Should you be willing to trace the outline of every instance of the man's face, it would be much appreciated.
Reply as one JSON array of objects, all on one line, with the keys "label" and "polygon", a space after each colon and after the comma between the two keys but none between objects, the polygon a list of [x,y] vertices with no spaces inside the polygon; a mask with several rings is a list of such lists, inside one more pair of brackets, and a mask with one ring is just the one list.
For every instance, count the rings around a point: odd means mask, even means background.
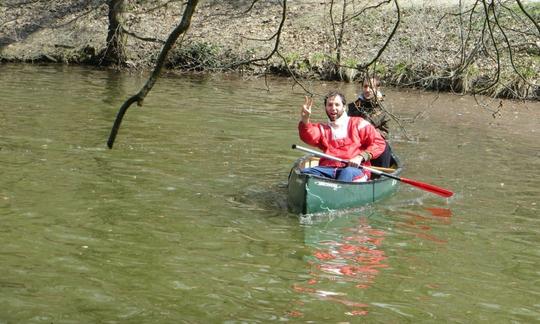
[{"label": "man's face", "polygon": [[377,92],[378,89],[376,85],[376,81],[374,80],[368,80],[370,81],[365,81],[363,84],[363,94],[365,99],[369,99],[368,100],[373,98]]},{"label": "man's face", "polygon": [[326,102],[326,108],[325,106],[326,113],[330,121],[334,121],[341,117],[344,112],[344,106],[341,97],[336,95],[337,96],[329,97]]}]

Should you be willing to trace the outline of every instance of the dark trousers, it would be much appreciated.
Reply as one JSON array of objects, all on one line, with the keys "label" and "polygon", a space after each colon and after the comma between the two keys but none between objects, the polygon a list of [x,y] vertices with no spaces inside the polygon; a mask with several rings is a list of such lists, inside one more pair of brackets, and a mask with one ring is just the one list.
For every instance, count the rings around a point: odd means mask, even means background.
[{"label": "dark trousers", "polygon": [[384,151],[378,158],[370,160],[371,164],[374,166],[384,167],[386,168],[390,167],[392,158],[391,154],[392,154],[391,148],[387,141],[386,146]]}]

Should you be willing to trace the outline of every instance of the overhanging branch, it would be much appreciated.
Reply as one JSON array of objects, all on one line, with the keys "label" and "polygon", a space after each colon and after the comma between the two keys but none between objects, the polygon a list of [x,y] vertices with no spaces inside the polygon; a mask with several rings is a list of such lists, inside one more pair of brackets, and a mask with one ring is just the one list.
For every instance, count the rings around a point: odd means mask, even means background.
[{"label": "overhanging branch", "polygon": [[190,23],[198,2],[198,0],[188,0],[182,19],[179,25],[172,31],[164,45],[158,57],[154,70],[146,83],[137,94],[129,98],[121,107],[118,112],[107,142],[108,147],[112,149],[116,137],[123,118],[127,110],[136,101],[138,106],[142,106],[144,100],[146,96],[152,88],[157,80],[165,62],[165,60],[169,52],[179,37],[189,29]]}]

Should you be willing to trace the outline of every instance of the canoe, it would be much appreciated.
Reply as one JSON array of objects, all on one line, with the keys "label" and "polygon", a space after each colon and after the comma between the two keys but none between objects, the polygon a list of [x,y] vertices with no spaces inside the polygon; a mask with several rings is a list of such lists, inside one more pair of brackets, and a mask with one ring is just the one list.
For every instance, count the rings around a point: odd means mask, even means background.
[{"label": "canoe", "polygon": [[[302,173],[301,169],[318,165],[319,158],[312,155],[307,155],[298,159],[291,170],[288,180],[288,192],[287,197],[289,210],[294,213],[301,214],[308,214],[333,211],[338,210],[358,207],[375,202],[390,195],[396,191],[399,185],[399,181],[385,176],[379,176],[372,174],[372,179],[366,182],[359,182],[355,183],[339,181],[332,179]],[[402,166],[397,156],[392,155],[392,163],[391,167],[394,171],[381,170],[392,175],[397,176],[402,172]]]}]

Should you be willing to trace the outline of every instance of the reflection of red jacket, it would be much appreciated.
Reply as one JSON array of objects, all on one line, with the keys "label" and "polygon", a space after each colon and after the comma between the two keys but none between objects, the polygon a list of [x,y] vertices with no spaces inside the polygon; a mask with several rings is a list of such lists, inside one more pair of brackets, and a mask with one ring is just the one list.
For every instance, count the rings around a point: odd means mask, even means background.
[{"label": "reflection of red jacket", "polygon": [[[332,129],[328,124],[316,123],[312,123],[304,124],[301,120],[298,126],[300,138],[307,144],[317,147],[325,153],[339,158],[348,160],[360,155],[365,155],[365,152],[369,153],[372,158],[377,158],[384,152],[386,144],[385,141],[377,130],[368,122],[360,117],[348,117],[347,133],[345,137],[336,140],[333,135]],[[345,167],[343,163],[332,160],[321,158],[318,165],[324,166]],[[369,162],[363,164],[370,166]]]}]

